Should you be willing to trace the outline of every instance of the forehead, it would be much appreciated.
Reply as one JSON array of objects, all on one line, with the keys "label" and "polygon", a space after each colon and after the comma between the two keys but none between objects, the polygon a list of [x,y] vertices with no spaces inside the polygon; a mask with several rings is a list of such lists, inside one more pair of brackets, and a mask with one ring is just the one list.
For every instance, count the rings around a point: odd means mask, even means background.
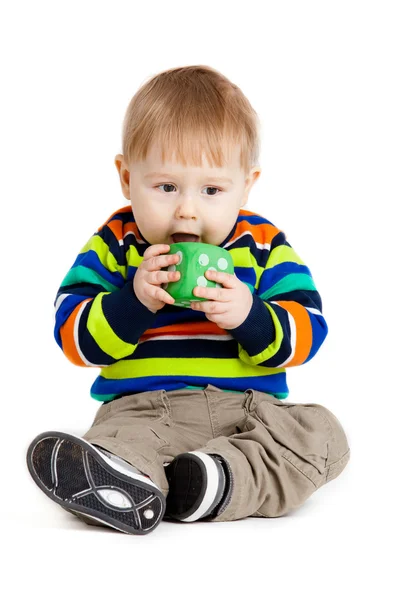
[{"label": "forehead", "polygon": [[210,164],[205,153],[202,154],[202,162],[200,165],[190,164],[188,160],[186,165],[179,161],[174,153],[169,156],[166,155],[166,160],[162,161],[162,151],[161,146],[154,145],[150,147],[145,160],[139,163],[142,173],[145,175],[155,171],[159,171],[178,174],[183,173],[193,172],[193,174],[207,172],[224,176],[231,176],[233,172],[236,172],[241,169],[240,162],[240,146],[236,145],[232,147],[228,146],[223,146],[224,159],[222,167]]}]

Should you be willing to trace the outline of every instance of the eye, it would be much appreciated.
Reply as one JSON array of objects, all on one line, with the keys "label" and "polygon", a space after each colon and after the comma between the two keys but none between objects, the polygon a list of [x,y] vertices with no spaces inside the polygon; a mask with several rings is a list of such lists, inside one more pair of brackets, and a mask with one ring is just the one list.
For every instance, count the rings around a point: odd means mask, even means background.
[{"label": "eye", "polygon": [[[202,189],[214,190],[217,192],[223,191],[218,188],[213,186],[207,186],[204,188]],[[172,184],[161,184],[155,187],[159,188],[170,187],[174,188],[175,186]],[[211,194],[207,194],[205,195],[212,196],[216,195],[216,193],[213,193]],[[168,190],[168,194],[170,191],[174,191],[172,190]],[[161,191],[165,191],[167,190],[163,190]]]},{"label": "eye", "polygon": [[156,188],[165,187],[176,187],[172,185],[174,184],[161,184],[155,187],[158,187]]},{"label": "eye", "polygon": [[[216,190],[217,192],[222,190],[219,190],[219,188],[213,187],[211,186],[207,186],[207,187],[203,189],[207,189]],[[217,195],[214,193],[210,194],[205,194],[208,195]]]}]

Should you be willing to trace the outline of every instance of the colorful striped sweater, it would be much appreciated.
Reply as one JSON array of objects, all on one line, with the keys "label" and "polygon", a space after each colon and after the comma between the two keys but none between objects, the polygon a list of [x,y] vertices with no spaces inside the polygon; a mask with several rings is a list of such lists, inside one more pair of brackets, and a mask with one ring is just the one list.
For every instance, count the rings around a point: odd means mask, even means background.
[{"label": "colorful striped sweater", "polygon": [[201,312],[166,304],[159,312],[153,313],[138,300],[133,290],[133,278],[149,244],[142,236],[135,222],[131,207],[126,206],[112,214],[84,246],[61,284],[55,300],[55,339],[67,358],[76,365],[101,368],[91,388],[91,396],[96,400],[107,402],[124,395],[159,389],[203,388],[209,383],[225,390],[240,392],[253,389],[271,394],[279,399],[287,398],[286,368],[306,363],[316,354],[327,334],[327,325],[322,313],[322,303],[310,271],[289,244],[284,233],[265,218],[253,212],[241,209],[233,229],[220,246],[229,251],[232,257],[236,276],[249,287],[253,296],[253,305],[247,318],[239,327],[229,330],[221,329]]}]

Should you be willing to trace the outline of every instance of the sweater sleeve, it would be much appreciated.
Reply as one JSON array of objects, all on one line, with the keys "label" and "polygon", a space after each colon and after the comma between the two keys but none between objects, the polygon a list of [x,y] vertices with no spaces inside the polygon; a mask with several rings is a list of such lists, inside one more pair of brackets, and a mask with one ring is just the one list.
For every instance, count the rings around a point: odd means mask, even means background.
[{"label": "sweater sleeve", "polygon": [[240,326],[229,331],[239,343],[239,358],[247,364],[279,368],[297,366],[307,362],[314,356],[327,336],[328,330],[326,322],[322,314],[322,304],[320,295],[317,290],[310,271],[288,242],[284,233],[280,230],[273,238],[265,267],[262,271],[253,295],[253,305],[247,318]]},{"label": "sweater sleeve", "polygon": [[127,266],[123,250],[111,229],[105,224],[92,236],[82,249],[61,284],[56,296],[54,336],[62,351],[72,363],[81,366],[104,367],[130,355],[135,351],[140,337],[153,323],[157,315],[146,308],[134,294],[133,279],[127,280]]}]

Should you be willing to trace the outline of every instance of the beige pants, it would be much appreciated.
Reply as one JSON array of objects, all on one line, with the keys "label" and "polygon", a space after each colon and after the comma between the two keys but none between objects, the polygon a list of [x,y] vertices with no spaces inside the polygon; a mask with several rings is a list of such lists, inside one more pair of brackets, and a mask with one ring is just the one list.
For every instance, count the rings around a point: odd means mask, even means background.
[{"label": "beige pants", "polygon": [[275,517],[283,515],[303,504],[308,497],[320,487],[340,474],[349,460],[350,454],[347,438],[339,421],[328,409],[318,404],[298,404],[283,402],[270,395],[250,389],[243,393],[229,393],[209,384],[205,390],[161,390],[139,393],[123,397],[102,405],[97,412],[92,426],[82,438],[121,457],[149,476],[167,496],[168,486],[163,465],[172,461],[177,454],[194,450],[222,455],[229,463],[234,477],[232,498],[224,511],[215,521],[230,521],[250,516]]}]

